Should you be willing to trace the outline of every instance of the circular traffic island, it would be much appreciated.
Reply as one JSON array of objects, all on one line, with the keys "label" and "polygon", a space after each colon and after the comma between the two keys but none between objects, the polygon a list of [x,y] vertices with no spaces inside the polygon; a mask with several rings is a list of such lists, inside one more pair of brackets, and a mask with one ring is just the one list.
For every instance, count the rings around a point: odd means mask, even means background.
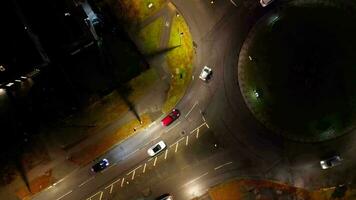
[{"label": "circular traffic island", "polygon": [[263,17],[250,32],[240,52],[238,67],[238,76],[240,89],[247,105],[256,118],[269,129],[290,139],[305,142],[317,142],[337,137],[350,131],[355,127],[356,121],[356,13],[354,7],[347,5],[342,5],[323,1],[323,3],[307,3],[293,3]]}]

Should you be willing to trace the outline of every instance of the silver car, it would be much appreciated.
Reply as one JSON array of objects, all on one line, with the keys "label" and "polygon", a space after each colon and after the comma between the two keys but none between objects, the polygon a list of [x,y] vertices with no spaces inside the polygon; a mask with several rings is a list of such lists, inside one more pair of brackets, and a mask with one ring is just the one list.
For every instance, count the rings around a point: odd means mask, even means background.
[{"label": "silver car", "polygon": [[336,156],[333,156],[327,159],[323,160],[320,161],[321,168],[324,169],[328,169],[336,166],[341,164],[342,160],[342,158],[338,155],[334,155]]},{"label": "silver car", "polygon": [[200,79],[204,81],[207,81],[210,77],[212,73],[212,69],[207,66],[204,66],[199,76]]},{"label": "silver car", "polygon": [[166,144],[162,141],[159,142],[147,150],[148,155],[153,156],[154,156],[166,148]]},{"label": "silver car", "polygon": [[262,7],[265,7],[274,1],[272,0],[260,0],[260,3]]}]

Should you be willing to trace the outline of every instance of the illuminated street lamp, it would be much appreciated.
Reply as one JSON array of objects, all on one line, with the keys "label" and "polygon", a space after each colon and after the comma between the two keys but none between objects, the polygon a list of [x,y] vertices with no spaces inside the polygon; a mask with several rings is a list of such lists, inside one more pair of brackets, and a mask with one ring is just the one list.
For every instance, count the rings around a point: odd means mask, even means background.
[{"label": "illuminated street lamp", "polygon": [[153,7],[153,3],[152,2],[147,5],[148,8],[152,8]]}]

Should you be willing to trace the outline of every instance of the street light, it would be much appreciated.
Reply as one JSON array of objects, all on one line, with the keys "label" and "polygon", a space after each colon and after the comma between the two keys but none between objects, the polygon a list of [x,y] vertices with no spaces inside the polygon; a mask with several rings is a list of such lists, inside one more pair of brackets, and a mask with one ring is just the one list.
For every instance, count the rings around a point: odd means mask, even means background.
[{"label": "street light", "polygon": [[181,41],[184,34],[183,32],[179,32],[179,28],[178,30],[179,34],[180,38],[179,36],[180,40],[180,47],[182,45]]}]

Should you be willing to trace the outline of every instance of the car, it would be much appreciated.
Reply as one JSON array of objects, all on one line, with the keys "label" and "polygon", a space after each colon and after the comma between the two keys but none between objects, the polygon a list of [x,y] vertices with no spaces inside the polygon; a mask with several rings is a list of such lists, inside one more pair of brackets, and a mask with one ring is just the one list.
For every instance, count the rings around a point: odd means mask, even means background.
[{"label": "car", "polygon": [[103,170],[108,167],[110,163],[109,163],[108,159],[105,158],[99,161],[99,162],[92,166],[91,170],[94,172],[99,172]]},{"label": "car", "polygon": [[207,81],[209,78],[210,80],[210,78],[212,74],[212,69],[207,66],[204,66],[199,76],[200,79],[204,81]]},{"label": "car", "polygon": [[265,7],[274,1],[272,0],[260,0],[260,3],[262,7]]},{"label": "car", "polygon": [[148,155],[153,156],[157,155],[160,152],[166,148],[166,144],[162,141],[159,142],[147,150]]},{"label": "car", "polygon": [[180,111],[177,109],[173,109],[166,117],[161,120],[161,122],[163,126],[167,126],[169,125],[178,118],[179,118],[180,114]]},{"label": "car", "polygon": [[339,155],[335,155],[331,157],[324,160],[321,160],[320,163],[322,169],[328,169],[336,166],[341,164],[342,159]]},{"label": "car", "polygon": [[169,194],[164,194],[160,196],[155,199],[156,200],[173,200],[173,196]]}]

